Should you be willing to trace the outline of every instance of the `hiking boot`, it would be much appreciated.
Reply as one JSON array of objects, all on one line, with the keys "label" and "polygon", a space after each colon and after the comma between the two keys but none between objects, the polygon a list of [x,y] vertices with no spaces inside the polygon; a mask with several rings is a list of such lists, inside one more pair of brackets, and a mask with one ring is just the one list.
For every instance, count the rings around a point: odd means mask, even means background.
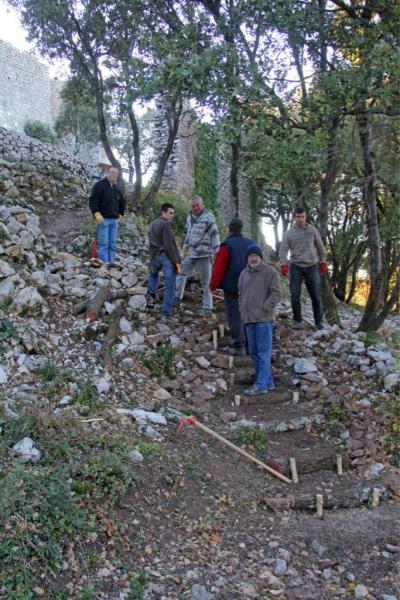
[{"label": "hiking boot", "polygon": [[292,329],[297,329],[295,330],[302,329],[303,325],[303,323],[301,321],[293,320],[291,324]]},{"label": "hiking boot", "polygon": [[324,322],[319,322],[321,323],[316,324],[316,329],[319,331],[326,329],[326,326]]},{"label": "hiking boot", "polygon": [[245,348],[241,347],[233,347],[235,348],[231,348],[230,353],[231,356],[235,356],[242,357],[246,356],[246,352]]},{"label": "hiking boot", "polygon": [[203,308],[199,310],[198,315],[202,317],[208,317],[212,315],[212,310],[210,309],[205,309]]},{"label": "hiking boot", "polygon": [[255,396],[267,394],[269,388],[265,387],[262,388],[253,386],[253,387],[245,389],[243,393],[247,396]]},{"label": "hiking boot", "polygon": [[156,297],[155,295],[148,292],[146,295],[146,299],[147,307],[150,308],[150,309],[155,307],[156,301]]}]

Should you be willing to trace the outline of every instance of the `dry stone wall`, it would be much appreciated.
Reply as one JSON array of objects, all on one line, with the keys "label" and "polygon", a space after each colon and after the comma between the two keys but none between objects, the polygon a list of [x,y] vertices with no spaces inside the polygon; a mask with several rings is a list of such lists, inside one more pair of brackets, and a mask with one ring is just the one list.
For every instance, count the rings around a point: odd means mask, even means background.
[{"label": "dry stone wall", "polygon": [[43,143],[23,135],[19,135],[0,128],[0,201],[22,199],[35,205],[39,213],[44,212],[62,207],[66,209],[82,205],[87,199],[90,188],[90,180],[85,165],[76,160],[65,152],[50,144]]},{"label": "dry stone wall", "polygon": [[60,109],[61,102],[60,91],[62,85],[62,81],[50,79],[49,68],[29,53],[20,51],[7,42],[0,40],[0,126],[16,131],[22,132],[24,124],[27,120],[38,120],[52,126]]}]

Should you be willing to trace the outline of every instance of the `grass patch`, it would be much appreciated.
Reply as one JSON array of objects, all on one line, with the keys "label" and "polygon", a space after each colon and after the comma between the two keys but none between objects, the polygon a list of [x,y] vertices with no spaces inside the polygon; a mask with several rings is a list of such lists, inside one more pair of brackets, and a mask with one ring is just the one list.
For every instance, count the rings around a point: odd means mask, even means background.
[{"label": "grass patch", "polygon": [[148,355],[142,357],[142,364],[147,367],[152,375],[156,378],[159,379],[164,376],[170,379],[174,379],[176,375],[173,362],[178,351],[178,349],[170,346],[159,346]]},{"label": "grass patch", "polygon": [[51,398],[60,393],[63,387],[67,384],[74,381],[74,375],[72,371],[68,369],[64,369],[58,366],[54,363],[50,361],[47,361],[40,370],[41,377],[45,393]]},{"label": "grass patch", "polygon": [[[85,549],[86,535],[94,528],[100,501],[102,514],[107,514],[134,482],[134,468],[127,455],[136,442],[122,434],[110,435],[85,429],[77,419],[72,419],[65,414],[42,414],[32,406],[16,419],[9,418],[5,413],[0,413],[1,430],[0,443],[0,597],[9,600],[23,600],[35,597],[34,586],[45,588],[45,598],[58,600],[71,597],[64,586],[67,581],[59,570],[71,549],[81,570],[91,572],[98,568],[101,552],[94,548],[79,553],[79,548]],[[16,457],[11,456],[9,448],[24,436],[30,436],[43,454],[36,465],[24,464]],[[82,600],[97,597],[88,584],[78,597]],[[149,445],[148,452],[156,451]],[[58,585],[49,582],[59,581]]]},{"label": "grass patch", "polygon": [[141,453],[144,457],[149,457],[155,455],[161,455],[164,451],[164,447],[160,444],[156,442],[150,442],[143,440],[139,440],[136,446]]},{"label": "grass patch", "polygon": [[238,445],[242,445],[249,446],[253,448],[259,452],[263,452],[265,449],[267,441],[267,432],[263,429],[257,429],[244,427],[237,430],[235,440]]},{"label": "grass patch", "polygon": [[[15,337],[17,333],[16,329],[13,324],[8,318],[0,319],[0,358],[7,350],[7,346],[3,343],[11,338]],[[0,309],[2,308],[0,304]]]}]

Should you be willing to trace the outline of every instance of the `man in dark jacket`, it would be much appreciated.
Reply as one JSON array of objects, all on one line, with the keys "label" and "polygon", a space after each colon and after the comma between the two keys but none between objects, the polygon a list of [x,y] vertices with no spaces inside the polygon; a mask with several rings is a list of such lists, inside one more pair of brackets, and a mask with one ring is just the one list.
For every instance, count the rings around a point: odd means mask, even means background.
[{"label": "man in dark jacket", "polygon": [[239,291],[239,305],[241,317],[244,324],[250,354],[252,358],[256,374],[256,379],[254,385],[244,391],[244,395],[255,396],[266,393],[275,388],[272,372],[271,363],[273,328],[276,307],[281,299],[281,288],[278,273],[274,268],[262,262],[262,252],[259,246],[251,245],[246,249],[248,267],[240,274],[238,287]]},{"label": "man in dark jacket", "polygon": [[125,210],[125,200],[121,192],[116,185],[118,174],[118,168],[110,166],[107,171],[106,176],[95,184],[92,189],[89,200],[89,207],[98,225],[97,232],[98,256],[104,262],[112,263],[114,259],[116,250],[116,241],[118,230],[118,223],[122,221]]},{"label": "man in dark jacket", "polygon": [[160,216],[149,226],[150,277],[149,275],[147,301],[149,308],[154,305],[158,284],[159,271],[163,268],[165,283],[162,312],[162,315],[167,318],[171,315],[175,294],[176,273],[180,273],[180,265],[181,261],[179,252],[172,232],[171,225],[175,215],[175,210],[172,204],[166,203],[161,206]]},{"label": "man in dark jacket", "polygon": [[246,252],[248,247],[256,243],[252,240],[242,235],[243,222],[239,219],[234,217],[229,224],[229,235],[222,243],[216,256],[212,272],[210,284],[210,288],[213,293],[218,287],[223,290],[225,303],[226,317],[229,325],[231,341],[231,355],[245,356],[245,334],[239,310],[238,285],[239,277],[241,273],[246,267],[247,263],[246,258]]}]

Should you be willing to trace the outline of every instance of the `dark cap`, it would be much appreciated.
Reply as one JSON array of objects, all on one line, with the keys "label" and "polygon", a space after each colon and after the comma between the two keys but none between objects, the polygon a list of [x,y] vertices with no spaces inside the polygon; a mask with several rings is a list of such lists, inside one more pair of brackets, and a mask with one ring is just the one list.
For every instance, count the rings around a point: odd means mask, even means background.
[{"label": "dark cap", "polygon": [[233,218],[230,222],[228,226],[230,231],[241,232],[243,228],[243,223],[241,219],[237,218]]},{"label": "dark cap", "polygon": [[255,254],[263,258],[263,254],[261,248],[256,244],[252,244],[247,248],[246,253],[246,260],[248,256],[252,254]]}]

